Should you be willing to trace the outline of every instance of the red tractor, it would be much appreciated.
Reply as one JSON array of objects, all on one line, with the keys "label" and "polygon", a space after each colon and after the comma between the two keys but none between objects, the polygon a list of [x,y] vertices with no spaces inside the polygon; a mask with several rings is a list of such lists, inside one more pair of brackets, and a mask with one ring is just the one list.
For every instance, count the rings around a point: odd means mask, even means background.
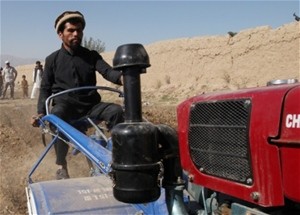
[{"label": "red tractor", "polygon": [[197,201],[202,202],[207,214],[215,214],[217,207],[220,214],[282,214],[286,215],[295,214],[300,214],[300,85],[296,79],[269,81],[266,87],[262,87],[228,92],[208,93],[193,97],[181,103],[177,108],[178,122],[178,133],[181,165],[189,183],[189,192]]}]

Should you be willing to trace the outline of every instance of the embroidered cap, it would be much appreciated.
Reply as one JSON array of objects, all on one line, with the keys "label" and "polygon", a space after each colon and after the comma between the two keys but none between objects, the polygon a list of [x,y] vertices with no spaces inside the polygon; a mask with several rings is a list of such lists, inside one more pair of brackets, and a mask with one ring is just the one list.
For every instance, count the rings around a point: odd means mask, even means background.
[{"label": "embroidered cap", "polygon": [[56,30],[57,34],[58,32],[58,30],[62,24],[66,21],[70,19],[77,18],[82,21],[83,28],[84,30],[85,24],[85,20],[83,15],[78,11],[67,11],[63,12],[60,16],[59,15],[55,21],[55,25],[54,26]]}]

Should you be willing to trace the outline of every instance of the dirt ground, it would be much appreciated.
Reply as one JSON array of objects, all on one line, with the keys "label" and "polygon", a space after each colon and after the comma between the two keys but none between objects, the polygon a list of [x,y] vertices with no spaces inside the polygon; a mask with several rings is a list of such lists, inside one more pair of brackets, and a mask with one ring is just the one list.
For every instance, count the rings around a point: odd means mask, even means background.
[{"label": "dirt ground", "polygon": [[[0,201],[0,214],[26,214],[27,210],[25,189],[27,182],[29,172],[45,148],[42,143],[41,134],[41,129],[31,127],[30,123],[30,118],[36,111],[36,104],[37,100],[25,99],[21,98],[20,92],[16,92],[15,100],[6,99],[0,101],[0,156],[1,178]],[[154,123],[161,123],[170,125],[176,128],[175,119],[175,106],[166,106],[163,108],[156,106],[149,106],[143,106],[143,115],[149,120]],[[32,176],[33,181],[42,181],[55,179],[55,174],[56,170],[54,149],[51,149]],[[89,169],[85,158],[82,154],[72,155],[70,151],[68,157],[69,169],[70,177],[84,177],[89,175]],[[47,137],[48,141],[51,138]]]}]

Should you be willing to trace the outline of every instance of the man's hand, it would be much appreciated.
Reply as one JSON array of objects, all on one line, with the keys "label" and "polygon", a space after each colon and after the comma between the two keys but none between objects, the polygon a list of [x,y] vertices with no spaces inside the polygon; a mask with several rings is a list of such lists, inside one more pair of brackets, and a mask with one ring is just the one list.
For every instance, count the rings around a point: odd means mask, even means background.
[{"label": "man's hand", "polygon": [[31,121],[31,125],[34,127],[39,127],[40,125],[39,119],[43,117],[45,115],[43,114],[40,114],[32,116]]}]

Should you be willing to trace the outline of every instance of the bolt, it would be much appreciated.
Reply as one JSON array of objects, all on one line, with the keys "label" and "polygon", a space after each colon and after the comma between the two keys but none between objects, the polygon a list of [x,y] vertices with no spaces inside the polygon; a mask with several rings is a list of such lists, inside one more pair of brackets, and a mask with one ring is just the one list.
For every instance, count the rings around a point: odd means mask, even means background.
[{"label": "bolt", "polygon": [[260,198],[260,193],[258,192],[253,192],[251,193],[251,197],[254,201],[258,201]]},{"label": "bolt", "polygon": [[252,184],[252,182],[253,182],[251,178],[248,178],[246,181],[247,184]]},{"label": "bolt", "polygon": [[246,100],[244,103],[244,107],[248,107],[251,103],[250,100]]}]

